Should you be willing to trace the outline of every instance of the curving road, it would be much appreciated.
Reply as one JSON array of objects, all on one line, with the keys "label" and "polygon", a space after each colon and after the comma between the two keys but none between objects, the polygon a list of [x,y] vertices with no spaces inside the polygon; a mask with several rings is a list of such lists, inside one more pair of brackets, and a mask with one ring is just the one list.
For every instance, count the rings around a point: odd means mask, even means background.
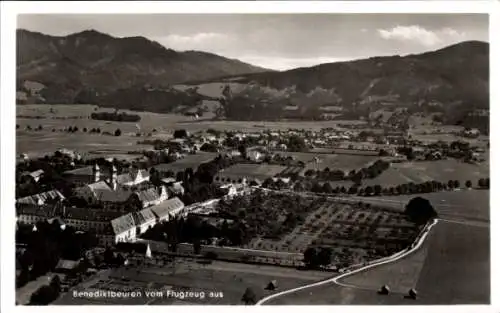
[{"label": "curving road", "polygon": [[[439,218],[425,228],[412,247],[389,257],[377,260],[368,265],[328,279],[277,293],[261,299],[257,304],[264,305],[309,304],[307,305],[330,304],[400,305],[405,304],[491,304],[490,291],[490,247],[488,243],[490,239],[489,225],[478,224],[474,225],[467,221],[451,220]],[[394,287],[391,295],[381,297],[375,293],[379,286],[387,282]],[[411,301],[403,298],[410,287],[421,291],[418,301]]]},{"label": "curving road", "polygon": [[345,273],[326,280],[291,289],[276,293],[272,295],[266,297],[258,301],[255,305],[261,305],[271,300],[279,297],[285,295],[311,288],[332,283],[339,285],[339,286],[352,288],[363,289],[355,286],[349,285],[339,282],[339,280],[348,276],[358,273],[367,269],[375,267],[380,265],[389,263],[394,262],[405,257],[419,249],[425,240],[431,229],[434,226],[438,223],[439,219],[435,219],[434,222],[427,226],[419,240],[416,242],[412,248],[408,250],[404,250],[386,258],[379,259],[368,265]]}]

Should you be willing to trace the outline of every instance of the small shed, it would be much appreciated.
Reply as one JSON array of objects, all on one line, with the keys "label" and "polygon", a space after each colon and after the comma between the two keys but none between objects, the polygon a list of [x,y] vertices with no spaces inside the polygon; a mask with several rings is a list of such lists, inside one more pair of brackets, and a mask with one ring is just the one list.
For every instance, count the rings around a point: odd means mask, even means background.
[{"label": "small shed", "polygon": [[410,298],[415,300],[417,297],[417,291],[413,288],[411,289],[410,289],[408,293],[409,297]]},{"label": "small shed", "polygon": [[384,295],[388,295],[390,293],[390,289],[388,285],[383,285],[380,289],[378,293]]},{"label": "small shed", "polygon": [[277,280],[271,280],[268,284],[266,288],[264,289],[273,291],[275,290],[279,287],[278,286]]},{"label": "small shed", "polygon": [[55,271],[57,273],[62,273],[66,274],[73,273],[77,272],[81,263],[80,264],[80,260],[75,261],[73,260],[69,260],[61,259],[56,266]]}]

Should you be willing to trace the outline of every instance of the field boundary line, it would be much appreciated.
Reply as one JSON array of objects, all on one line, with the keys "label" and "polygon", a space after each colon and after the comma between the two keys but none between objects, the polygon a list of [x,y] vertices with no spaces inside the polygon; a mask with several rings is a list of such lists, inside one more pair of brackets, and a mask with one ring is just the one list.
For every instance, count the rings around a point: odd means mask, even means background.
[{"label": "field boundary line", "polygon": [[256,305],[261,305],[268,301],[278,297],[292,293],[310,288],[319,286],[331,283],[334,283],[340,286],[345,287],[339,280],[343,278],[363,271],[370,268],[389,263],[393,262],[405,257],[420,248],[427,236],[430,232],[431,228],[437,224],[440,219],[434,219],[432,223],[424,228],[421,234],[421,236],[416,243],[412,244],[411,249],[398,252],[391,256],[379,259],[368,265],[342,274],[322,281],[298,287],[273,294],[262,299],[257,302]]}]

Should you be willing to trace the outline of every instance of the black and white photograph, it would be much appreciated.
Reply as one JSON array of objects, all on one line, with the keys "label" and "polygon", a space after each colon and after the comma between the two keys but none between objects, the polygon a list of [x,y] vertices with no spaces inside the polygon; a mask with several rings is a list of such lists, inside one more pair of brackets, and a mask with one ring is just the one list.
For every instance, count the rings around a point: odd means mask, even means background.
[{"label": "black and white photograph", "polygon": [[[10,149],[2,141],[2,160],[7,153],[15,164],[2,165],[2,211],[10,211],[9,219],[2,217],[2,228],[9,223],[13,241],[2,242],[2,258],[13,259],[10,281],[12,306],[181,305],[411,305],[491,305],[492,297],[490,214],[490,59],[490,17],[489,13],[285,13],[171,13],[167,11],[152,13],[18,13],[12,34],[16,58],[8,61],[15,76],[1,76],[16,86],[1,103],[15,111],[15,122],[2,122],[2,132],[14,137]],[[12,199],[4,196],[4,172],[11,171]],[[5,255],[4,245],[11,245],[12,256]]]}]

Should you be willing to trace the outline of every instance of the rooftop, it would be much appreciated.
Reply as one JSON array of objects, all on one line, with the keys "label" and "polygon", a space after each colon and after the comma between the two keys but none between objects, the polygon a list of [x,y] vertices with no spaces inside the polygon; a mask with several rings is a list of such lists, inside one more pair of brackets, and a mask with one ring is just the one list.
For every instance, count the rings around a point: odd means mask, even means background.
[{"label": "rooftop", "polygon": [[129,213],[112,220],[111,223],[113,231],[115,234],[119,234],[134,228],[135,224],[134,219],[131,213]]},{"label": "rooftop", "polygon": [[167,216],[170,212],[180,209],[184,207],[184,203],[177,197],[176,197],[169,199],[157,205],[150,207],[151,210],[156,216],[161,217]]},{"label": "rooftop", "polygon": [[36,205],[40,203],[44,203],[48,201],[55,200],[63,200],[66,198],[57,190],[53,190],[45,192],[39,194],[33,195],[26,197],[21,198],[16,200],[17,203],[27,204],[31,204]]}]

